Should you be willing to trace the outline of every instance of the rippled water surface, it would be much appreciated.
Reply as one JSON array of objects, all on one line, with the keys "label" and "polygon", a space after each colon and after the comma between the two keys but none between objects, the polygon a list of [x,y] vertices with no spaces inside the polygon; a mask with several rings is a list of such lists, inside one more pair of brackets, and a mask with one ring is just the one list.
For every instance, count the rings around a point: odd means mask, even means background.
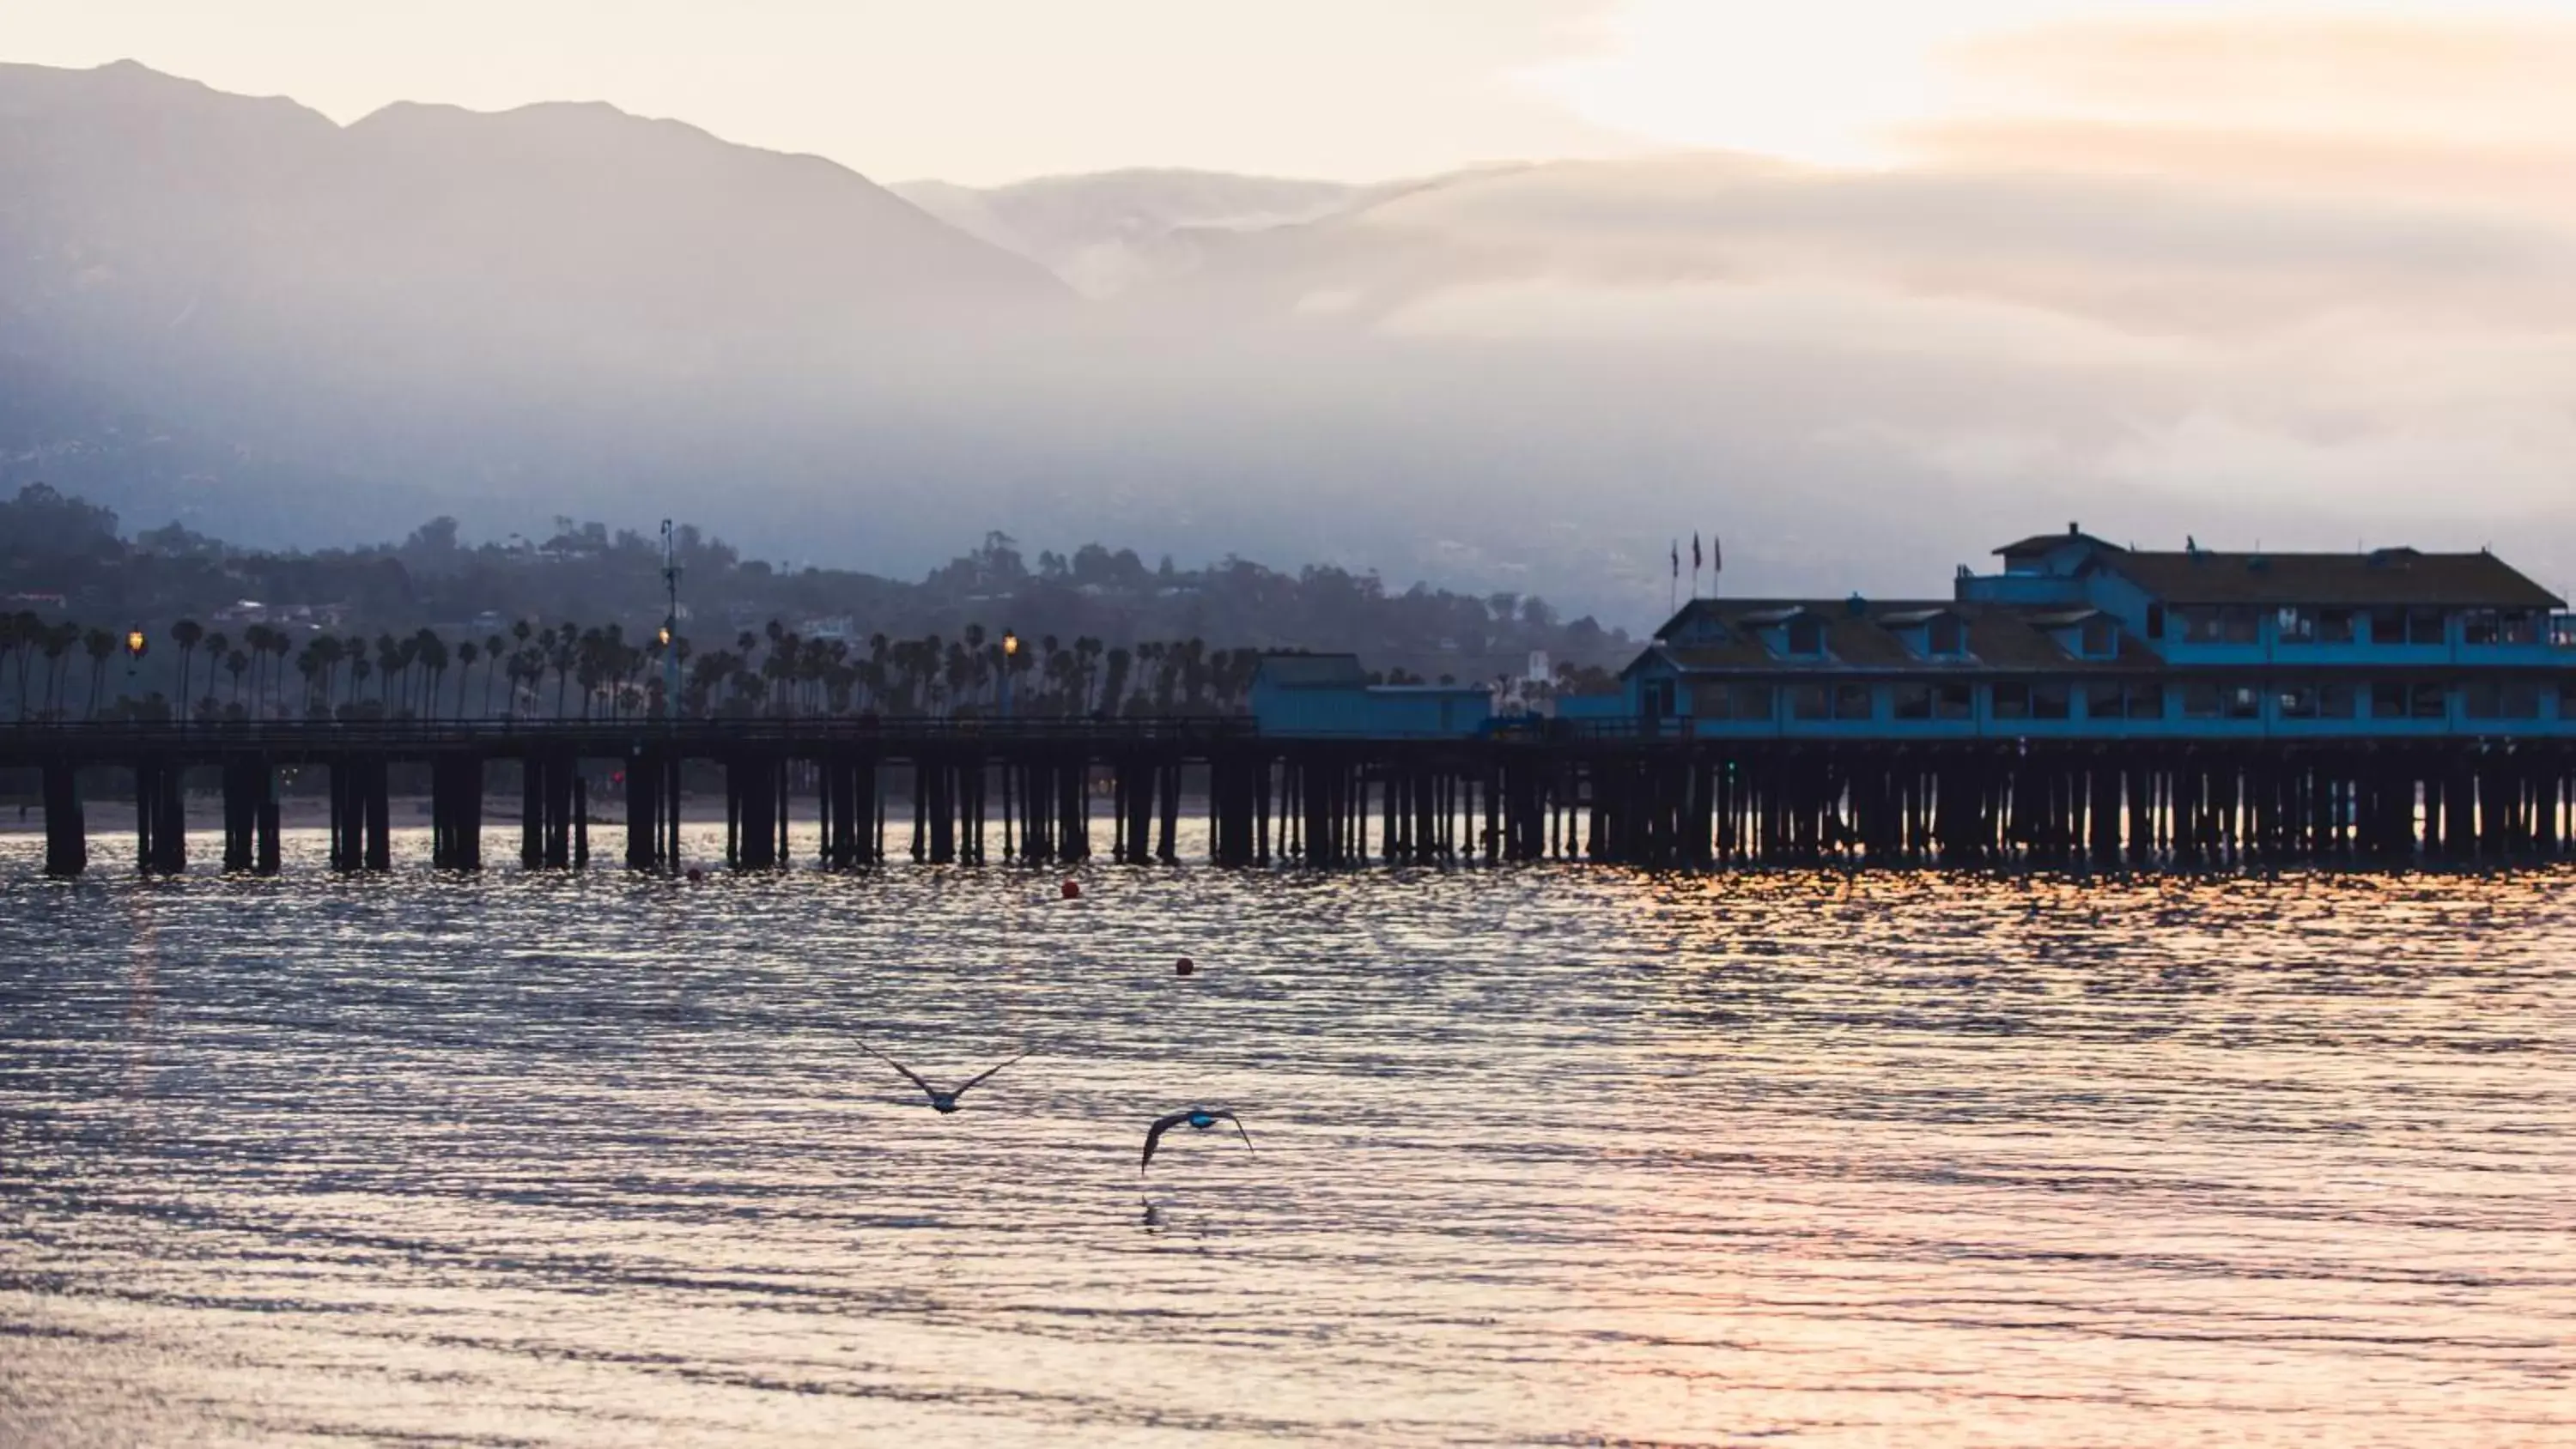
[{"label": "rippled water surface", "polygon": [[[70,887],[37,878],[38,842],[0,842],[0,1443],[387,1442],[434,1444],[1090,1443],[2525,1444],[2576,1443],[2576,875],[2043,882],[1918,875],[1669,877],[1560,868],[1310,876],[1091,868],[1070,904],[1051,875],[1001,869],[739,879],[328,877],[310,836],[281,880],[137,882],[117,863]],[[939,1081],[1036,1047],[945,1117],[854,1044],[864,1037]],[[1178,1129],[1140,1179],[1144,1124],[1199,1100],[1240,1110],[1254,1141]]]}]

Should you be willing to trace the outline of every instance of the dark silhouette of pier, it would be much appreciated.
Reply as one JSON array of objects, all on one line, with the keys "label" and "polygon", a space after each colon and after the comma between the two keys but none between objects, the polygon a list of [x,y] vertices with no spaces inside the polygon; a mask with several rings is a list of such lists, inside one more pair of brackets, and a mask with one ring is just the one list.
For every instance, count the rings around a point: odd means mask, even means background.
[{"label": "dark silhouette of pier", "polygon": [[590,866],[594,818],[623,811],[623,865],[648,872],[679,867],[683,793],[722,793],[729,863],[749,870],[788,866],[791,822],[819,824],[818,866],[858,870],[900,855],[931,864],[1084,862],[1176,863],[1183,810],[1205,812],[1212,863],[1225,867],[1571,860],[1686,868],[1808,863],[2190,867],[2301,861],[2507,861],[2562,856],[2576,837],[2576,740],[2048,741],[1751,740],[1538,726],[1466,737],[1379,739],[1262,736],[1248,720],[762,720],[28,725],[0,728],[0,776],[34,785],[45,815],[48,872],[76,876],[90,863],[85,801],[123,793],[136,804],[135,861],[147,873],[184,870],[189,787],[220,793],[224,868],[262,874],[280,869],[281,779],[326,784],[333,869],[392,869],[395,789],[428,798],[432,866],[481,869],[487,800],[518,797],[521,866],[541,870]]}]

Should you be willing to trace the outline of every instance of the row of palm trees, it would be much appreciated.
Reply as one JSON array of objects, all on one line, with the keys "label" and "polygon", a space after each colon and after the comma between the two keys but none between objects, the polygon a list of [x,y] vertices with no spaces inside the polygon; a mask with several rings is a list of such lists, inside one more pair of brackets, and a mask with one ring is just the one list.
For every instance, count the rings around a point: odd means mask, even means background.
[{"label": "row of palm trees", "polygon": [[[237,638],[184,619],[167,631],[178,652],[176,697],[193,719],[659,717],[668,713],[666,649],[677,653],[680,713],[693,717],[831,715],[946,716],[1008,713],[1040,717],[1230,713],[1244,709],[1259,651],[1209,648],[1197,638],[1113,647],[1094,637],[1018,639],[969,624],[959,638],[805,638],[775,622],[702,652],[690,638],[629,640],[620,626],[517,623],[504,633],[452,642],[430,629],[368,637],[247,625]],[[165,718],[176,712],[157,690],[140,700],[107,697],[109,666],[124,641],[114,632],[20,614],[0,616],[0,681],[14,680],[18,718],[71,719],[65,682],[77,654],[89,662],[84,718],[109,713]]]}]

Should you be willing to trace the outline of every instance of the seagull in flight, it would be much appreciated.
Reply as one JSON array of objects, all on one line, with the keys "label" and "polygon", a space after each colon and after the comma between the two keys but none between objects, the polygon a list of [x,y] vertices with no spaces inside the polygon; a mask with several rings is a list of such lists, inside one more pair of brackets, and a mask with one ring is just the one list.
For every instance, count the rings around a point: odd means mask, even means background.
[{"label": "seagull in flight", "polygon": [[1195,1129],[1204,1130],[1211,1128],[1219,1118],[1233,1123],[1249,1151],[1251,1147],[1248,1134],[1239,1119],[1229,1111],[1194,1107],[1164,1116],[1153,1123],[1145,1140],[1140,1166],[1140,1173],[1149,1165],[1163,1135],[1173,1127],[1185,1124]]},{"label": "seagull in flight", "polygon": [[860,1041],[861,1049],[885,1061],[925,1093],[935,1111],[944,1115],[959,1111],[959,1099],[964,1093],[988,1079],[1006,1067],[1030,1055],[1035,1049],[1030,1048],[979,1075],[950,1091],[941,1091],[890,1056]]}]

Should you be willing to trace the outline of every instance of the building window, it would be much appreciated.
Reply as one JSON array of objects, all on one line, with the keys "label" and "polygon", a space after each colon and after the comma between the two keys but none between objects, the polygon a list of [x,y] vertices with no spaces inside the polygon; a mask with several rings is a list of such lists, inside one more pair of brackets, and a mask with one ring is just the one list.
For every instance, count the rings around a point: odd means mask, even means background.
[{"label": "building window", "polygon": [[2357,717],[2359,699],[2356,686],[2349,683],[2328,683],[2318,687],[2318,714],[2321,718],[2347,720]]},{"label": "building window", "polygon": [[2559,687],[2558,696],[2558,718],[2564,721],[2576,721],[2576,677],[2562,682]]},{"label": "building window", "polygon": [[2149,639],[2160,640],[2165,637],[2165,607],[2159,603],[2151,603],[2146,610],[2146,634]]},{"label": "building window", "polygon": [[2309,606],[2293,606],[2279,609],[2276,620],[2277,638],[2283,644],[2351,644],[2355,638],[2355,611],[2349,608],[2321,608]]},{"label": "building window", "polygon": [[2017,683],[2000,683],[1990,686],[1990,717],[1999,720],[2022,720],[2030,717],[2030,689],[2028,685]]},{"label": "building window", "polygon": [[2540,716],[2540,692],[2535,684],[2517,681],[2477,681],[2463,689],[2463,711],[2467,718],[2483,720],[2537,720]]},{"label": "building window", "polygon": [[1802,684],[1789,687],[1791,717],[1799,721],[1830,719],[1828,690],[1824,685]]},{"label": "building window", "polygon": [[2320,713],[2319,689],[2316,685],[2303,684],[2284,687],[2279,694],[2279,715],[2285,719],[2315,719]]},{"label": "building window", "polygon": [[2188,606],[2183,608],[2184,642],[2198,644],[2251,644],[2259,641],[2259,612],[2253,609],[2235,606]]},{"label": "building window", "polygon": [[2438,609],[2412,609],[2384,607],[2372,610],[2370,617],[2371,642],[2380,645],[2408,644],[2413,645],[2441,645],[2447,640],[2445,615]]},{"label": "building window", "polygon": [[2117,654],[2117,626],[2108,618],[2093,618],[2085,621],[2081,627],[2080,642],[2082,655],[2089,658],[2107,658]]},{"label": "building window", "polygon": [[2469,645],[2524,645],[2536,642],[2539,636],[2539,617],[2528,610],[2478,610],[2463,615],[2463,643]]},{"label": "building window", "polygon": [[1847,684],[1836,686],[1833,693],[1833,716],[1839,720],[1870,720],[1874,714],[1871,689],[1866,685]]},{"label": "building window", "polygon": [[1926,648],[1929,655],[1935,657],[1954,657],[1965,653],[1965,631],[1961,619],[1941,614],[1930,620],[1926,627]]},{"label": "building window", "polygon": [[1918,684],[1901,684],[1893,687],[1891,697],[1893,718],[1905,721],[1923,721],[1933,718],[1933,690],[1931,686]]},{"label": "building window", "polygon": [[2261,716],[2263,690],[2251,685],[2231,686],[2205,682],[2196,682],[2183,685],[2183,717],[2197,719],[2253,719]]},{"label": "building window", "polygon": [[2405,685],[2386,683],[2373,686],[2372,713],[2374,718],[2397,719],[2440,720],[2447,717],[2445,687],[2437,683]]},{"label": "building window", "polygon": [[1786,627],[1786,652],[1795,656],[1815,656],[1823,653],[1823,628],[1820,622],[1810,617],[1790,620]]},{"label": "building window", "polygon": [[1644,713],[1651,718],[1662,718],[1675,714],[1676,686],[1674,681],[1666,679],[1650,681],[1646,684],[1643,695]]},{"label": "building window", "polygon": [[1736,684],[1728,688],[1729,717],[1741,721],[1769,721],[1775,717],[1772,686],[1755,684]]},{"label": "building window", "polygon": [[2163,719],[2165,712],[2165,692],[2162,684],[2143,683],[2130,685],[2126,694],[2127,716],[2132,719]]},{"label": "building window", "polygon": [[2083,686],[2084,709],[2087,718],[2102,720],[2122,718],[2125,712],[2124,686],[2116,682],[2096,682]]},{"label": "building window", "polygon": [[2071,692],[2068,685],[2053,683],[2041,683],[2031,687],[2030,696],[2031,718],[2046,720],[2063,720],[2071,717]]},{"label": "building window", "polygon": [[1971,685],[1963,683],[1938,685],[1935,693],[1934,706],[1936,718],[1951,721],[1963,721],[1973,718],[1973,697]]}]

